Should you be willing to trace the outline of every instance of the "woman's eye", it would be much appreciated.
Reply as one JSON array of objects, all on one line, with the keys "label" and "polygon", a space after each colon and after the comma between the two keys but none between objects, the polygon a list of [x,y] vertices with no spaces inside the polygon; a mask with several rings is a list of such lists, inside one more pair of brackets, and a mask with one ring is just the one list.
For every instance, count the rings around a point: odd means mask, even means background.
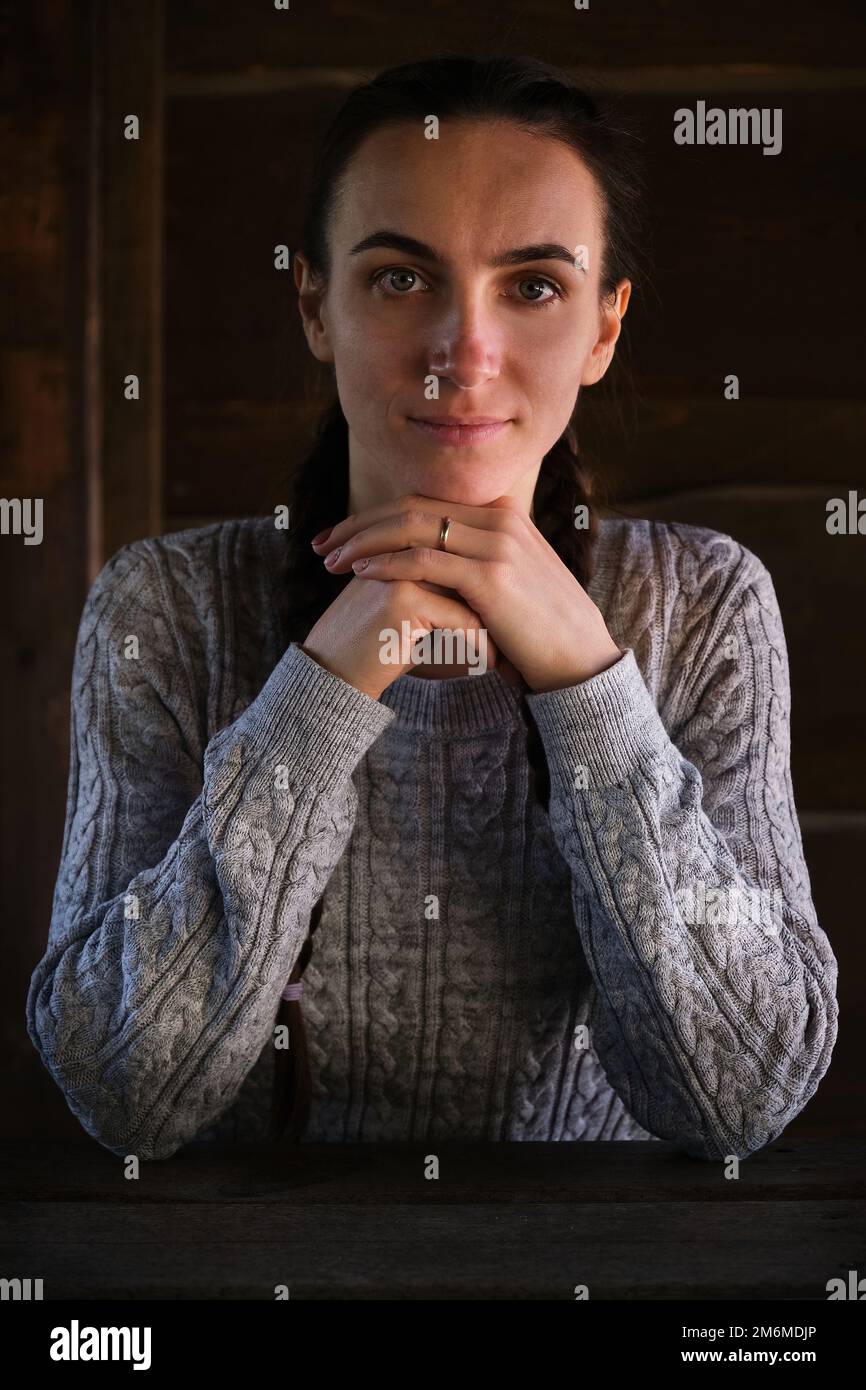
[{"label": "woman's eye", "polygon": [[[396,282],[398,277],[403,281],[402,286],[392,284],[391,288],[393,292],[392,297],[406,296],[407,288],[411,289],[411,285],[407,286],[406,282],[420,280],[420,276],[414,271],[408,268],[391,268],[378,272],[373,279],[375,287],[381,289],[383,282],[393,277]],[[387,290],[382,292],[388,294]]]},{"label": "woman's eye", "polygon": [[537,289],[548,289],[552,291],[551,296],[544,299],[536,298],[523,300],[532,307],[546,307],[558,299],[562,299],[562,293],[557,285],[553,282],[541,277],[525,277],[518,282],[519,286],[531,286]]}]

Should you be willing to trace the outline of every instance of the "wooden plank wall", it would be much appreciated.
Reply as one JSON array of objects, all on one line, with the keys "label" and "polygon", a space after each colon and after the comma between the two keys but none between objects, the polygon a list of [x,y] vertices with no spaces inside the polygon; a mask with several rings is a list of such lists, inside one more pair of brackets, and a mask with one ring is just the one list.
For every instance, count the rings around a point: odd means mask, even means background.
[{"label": "wooden plank wall", "polygon": [[[87,489],[80,413],[84,390],[81,331],[85,316],[85,206],[88,154],[86,114],[89,64],[86,31],[72,20],[69,7],[57,6],[47,29],[7,14],[0,49],[0,225],[0,299],[6,312],[0,314],[0,492],[5,499],[43,499],[43,543],[25,546],[21,536],[0,535],[0,742],[0,914],[2,918],[4,968],[0,977],[4,1091],[1,1113],[5,1132],[28,1134],[47,1114],[60,1124],[63,1104],[58,1105],[24,1028],[24,999],[29,976],[46,935],[64,817],[68,752],[70,663],[86,571]],[[36,72],[41,75],[42,93],[33,90]]]},{"label": "wooden plank wall", "polygon": [[[686,0],[625,0],[580,11],[554,0],[466,5],[452,0],[407,10],[397,1],[240,6],[229,0],[104,5],[57,2],[17,18],[4,75],[0,138],[12,151],[16,190],[5,197],[3,281],[16,313],[0,344],[4,394],[13,404],[3,494],[50,493],[57,527],[52,545],[16,551],[10,570],[20,599],[5,643],[25,699],[4,692],[10,717],[25,709],[25,738],[3,723],[11,758],[4,814],[4,885],[17,865],[21,884],[9,900],[20,940],[7,1027],[20,1073],[19,1112],[0,1121],[5,1132],[63,1131],[65,1111],[19,1037],[26,977],[41,950],[62,831],[69,664],[80,604],[93,569],[127,539],[272,509],[309,438],[320,377],[302,339],[291,275],[273,270],[273,245],[297,246],[316,136],[350,86],[383,66],[439,53],[532,52],[605,82],[646,132],[655,277],[625,318],[632,386],[628,431],[618,431],[603,393],[583,393],[580,440],[625,512],[707,525],[735,535],[762,557],[773,575],[786,624],[792,671],[794,779],[818,912],[840,958],[840,1041],[820,1094],[790,1130],[863,1131],[859,1054],[866,1020],[859,864],[866,853],[864,702],[864,537],[828,537],[824,524],[826,499],[866,485],[863,470],[863,291],[856,260],[864,225],[862,102],[866,85],[866,13],[842,0],[697,5]],[[725,106],[783,107],[783,154],[765,158],[757,148],[677,147],[672,139],[673,111],[698,99]],[[133,163],[116,139],[117,113],[144,112],[144,138]],[[144,407],[131,412],[116,394],[116,372],[141,363]],[[740,401],[725,401],[722,383],[731,371],[740,377]]]},{"label": "wooden plank wall", "polygon": [[[50,3],[3,5],[0,45],[0,165],[6,174],[0,193],[0,300],[8,309],[0,328],[0,394],[3,404],[0,491],[5,498],[42,498],[43,543],[25,546],[20,536],[0,535],[3,604],[0,630],[2,777],[0,872],[6,965],[0,980],[5,1087],[0,1122],[3,1134],[82,1134],[26,1035],[24,1007],[30,974],[45,945],[64,825],[69,755],[69,696],[75,637],[87,588],[104,561],[125,542],[162,530],[162,154],[161,147],[163,40],[160,3],[134,4],[127,0],[54,0]],[[140,378],[139,400],[126,400],[123,382],[129,373]],[[123,126],[129,113],[140,119],[140,140],[126,140]]]}]

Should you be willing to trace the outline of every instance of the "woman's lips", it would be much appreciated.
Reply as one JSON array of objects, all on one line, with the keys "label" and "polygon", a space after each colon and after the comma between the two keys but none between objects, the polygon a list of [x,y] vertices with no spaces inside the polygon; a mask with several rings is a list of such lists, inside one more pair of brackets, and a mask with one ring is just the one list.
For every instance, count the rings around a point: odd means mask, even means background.
[{"label": "woman's lips", "polygon": [[429,437],[441,444],[463,446],[481,443],[495,437],[506,428],[510,421],[504,420],[481,424],[471,425],[439,424],[429,420],[424,420],[407,417],[414,426]]}]

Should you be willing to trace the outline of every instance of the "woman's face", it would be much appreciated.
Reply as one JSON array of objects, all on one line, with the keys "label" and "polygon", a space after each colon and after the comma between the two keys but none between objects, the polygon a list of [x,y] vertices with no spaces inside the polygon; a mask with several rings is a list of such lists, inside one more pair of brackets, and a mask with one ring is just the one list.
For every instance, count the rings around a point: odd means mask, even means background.
[{"label": "woman's face", "polygon": [[[331,280],[321,296],[301,255],[294,262],[307,341],[318,360],[333,362],[340,401],[349,425],[351,512],[409,492],[481,506],[508,492],[530,505],[540,463],[570,421],[580,385],[595,383],[608,367],[630,292],[629,281],[622,281],[615,301],[599,302],[601,230],[595,182],[578,156],[558,141],[529,134],[509,123],[463,121],[441,125],[439,140],[426,140],[423,125],[402,124],[368,136],[351,163],[330,224]],[[481,417],[507,423],[483,436],[437,432],[413,422],[438,416]],[[517,251],[509,264],[492,264],[497,256]],[[564,249],[557,259],[549,244]]]}]

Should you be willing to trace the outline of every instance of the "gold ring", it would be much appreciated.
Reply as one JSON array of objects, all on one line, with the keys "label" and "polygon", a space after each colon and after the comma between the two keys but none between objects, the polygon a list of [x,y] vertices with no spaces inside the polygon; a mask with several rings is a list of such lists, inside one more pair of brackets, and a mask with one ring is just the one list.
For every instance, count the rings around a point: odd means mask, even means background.
[{"label": "gold ring", "polygon": [[441,524],[438,548],[444,550],[446,549],[446,543],[452,522],[452,518],[443,516],[441,520]]}]

